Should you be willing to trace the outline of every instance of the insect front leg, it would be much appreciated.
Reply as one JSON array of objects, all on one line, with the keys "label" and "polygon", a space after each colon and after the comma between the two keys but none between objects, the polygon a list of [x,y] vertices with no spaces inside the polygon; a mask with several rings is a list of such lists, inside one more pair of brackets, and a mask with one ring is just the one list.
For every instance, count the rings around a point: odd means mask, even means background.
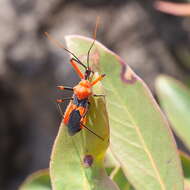
[{"label": "insect front leg", "polygon": [[62,103],[66,101],[67,100],[73,100],[73,97],[66,97],[68,98],[58,99],[55,101],[58,103]]}]

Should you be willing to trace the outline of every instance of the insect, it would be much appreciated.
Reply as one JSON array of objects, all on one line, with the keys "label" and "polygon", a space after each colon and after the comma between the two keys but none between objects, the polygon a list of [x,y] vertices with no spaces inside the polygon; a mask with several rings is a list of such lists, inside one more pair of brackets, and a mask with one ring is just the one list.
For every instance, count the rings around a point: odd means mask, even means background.
[{"label": "insect", "polygon": [[[102,95],[94,95],[92,92],[92,87],[100,81],[105,77],[105,73],[97,77],[94,81],[90,82],[90,78],[94,73],[91,69],[89,65],[89,60],[90,52],[95,42],[96,37],[96,33],[97,23],[96,25],[94,36],[94,39],[88,51],[87,56],[87,67],[85,64],[80,61],[78,57],[67,49],[61,44],[58,41],[54,40],[46,31],[45,35],[58,46],[62,48],[71,54],[73,57],[70,61],[70,63],[80,78],[81,80],[77,85],[72,88],[73,87],[63,86],[57,86],[59,90],[66,90],[73,91],[73,96],[71,97],[66,98],[62,99],[58,99],[57,102],[60,103],[64,102],[66,100],[70,100],[70,102],[66,109],[65,113],[64,114],[63,121],[64,123],[68,128],[69,135],[73,136],[84,128],[88,129],[87,130],[95,135],[102,140],[104,140],[104,139],[86,126],[86,116],[89,109],[90,102],[89,101],[90,96],[104,96]],[[77,64],[81,65],[85,70],[84,74],[81,72]]]}]

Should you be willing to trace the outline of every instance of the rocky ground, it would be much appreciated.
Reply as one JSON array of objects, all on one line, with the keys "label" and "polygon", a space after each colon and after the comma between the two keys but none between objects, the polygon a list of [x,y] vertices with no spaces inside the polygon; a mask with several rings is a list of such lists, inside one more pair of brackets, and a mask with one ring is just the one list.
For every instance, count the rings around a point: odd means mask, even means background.
[{"label": "rocky ground", "polygon": [[163,73],[171,75],[181,80],[185,81],[189,80],[190,64],[190,48],[189,44],[190,40],[190,19],[178,18],[156,12],[152,5],[152,1],[145,0],[139,1],[133,0],[129,1],[125,0],[56,0],[0,0],[0,6],[0,104],[0,116],[1,120],[0,133],[0,189],[7,190],[15,190],[20,182],[24,179],[26,175],[38,169],[48,167],[49,157],[53,141],[57,132],[60,120],[61,119],[54,100],[63,94],[57,92],[55,86],[61,84],[74,85],[78,79],[67,63],[69,59],[68,55],[61,50],[55,47],[44,37],[43,32],[47,31],[60,40],[64,40],[64,35],[71,34],[78,34],[91,37],[97,15],[101,17],[101,22],[98,33],[97,39],[124,58],[127,62],[134,70],[151,88],[154,93],[154,80],[158,74]]}]

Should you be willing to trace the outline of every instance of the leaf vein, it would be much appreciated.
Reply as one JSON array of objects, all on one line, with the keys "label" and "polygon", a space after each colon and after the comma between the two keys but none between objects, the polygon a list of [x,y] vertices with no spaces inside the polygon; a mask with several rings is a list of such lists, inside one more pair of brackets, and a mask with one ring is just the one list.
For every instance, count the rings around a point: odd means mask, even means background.
[{"label": "leaf vein", "polygon": [[[153,157],[152,156],[152,155],[149,150],[145,142],[140,130],[133,117],[130,113],[126,106],[123,106],[127,113],[130,119],[133,124],[137,134],[140,140],[143,147],[144,147],[144,151],[145,151],[151,163],[153,169],[157,177],[157,179],[160,185],[162,190],[165,190],[166,188],[164,182],[163,182],[159,173],[159,171],[157,167]],[[118,99],[121,103],[122,106],[122,97],[119,96],[121,95],[117,93],[117,88],[116,90],[111,90],[111,87],[110,90],[118,97],[119,97]],[[114,89],[114,88],[113,84],[109,81],[111,86],[112,86],[112,89]]]},{"label": "leaf vein", "polygon": [[130,121],[126,121],[126,123],[123,122],[119,120],[111,114],[110,115],[111,120],[115,121],[115,122],[120,124],[124,126],[125,128],[127,123],[127,127],[130,128],[134,129],[134,127],[132,126],[133,125],[128,122]]}]

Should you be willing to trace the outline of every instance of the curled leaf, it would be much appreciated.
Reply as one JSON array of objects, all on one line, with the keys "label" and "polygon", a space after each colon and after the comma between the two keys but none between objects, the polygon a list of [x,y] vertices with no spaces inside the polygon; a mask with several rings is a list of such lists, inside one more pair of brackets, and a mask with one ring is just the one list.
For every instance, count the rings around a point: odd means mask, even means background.
[{"label": "curled leaf", "polygon": [[[53,189],[54,190],[61,190],[66,189],[71,190],[75,189],[80,190],[118,190],[116,184],[110,180],[105,171],[103,164],[105,153],[109,145],[109,126],[108,119],[104,97],[90,97],[90,107],[87,116],[87,121],[86,126],[92,131],[103,138],[104,140],[100,139],[95,135],[91,133],[85,128],[73,136],[69,136],[67,126],[66,127],[62,121],[59,131],[55,141],[51,157],[50,168],[50,173]],[[103,94],[104,92],[103,88],[100,81],[93,89],[94,94]],[[97,73],[94,75],[97,76]]]}]

